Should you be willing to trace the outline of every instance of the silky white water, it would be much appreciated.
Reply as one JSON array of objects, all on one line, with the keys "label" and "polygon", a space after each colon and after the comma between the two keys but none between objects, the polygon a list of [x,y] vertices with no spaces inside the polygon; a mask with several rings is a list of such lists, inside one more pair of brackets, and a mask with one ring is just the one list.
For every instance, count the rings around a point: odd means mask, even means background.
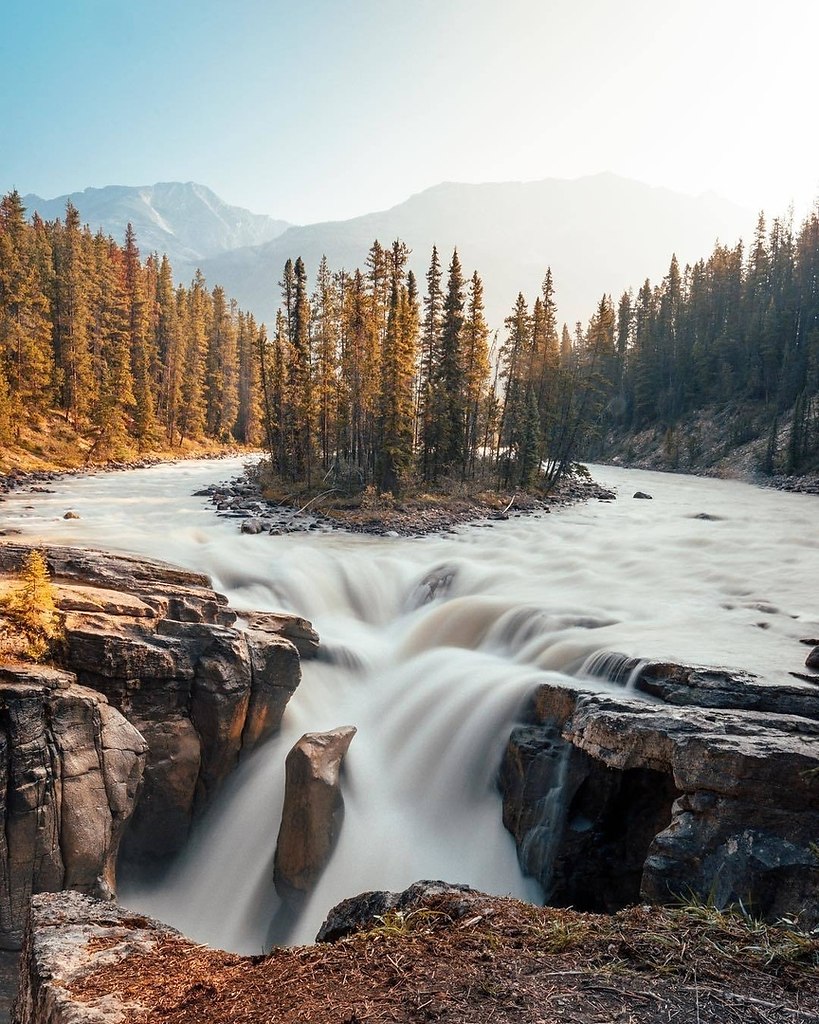
[{"label": "silky white water", "polygon": [[[467,883],[489,891],[537,899],[536,887],[520,875],[512,841],[503,829],[494,779],[506,740],[529,692],[552,674],[578,674],[598,650],[749,669],[775,685],[802,667],[806,650],[797,640],[819,631],[819,499],[727,482],[599,467],[594,477],[618,490],[618,499],[422,539],[373,538],[336,533],[246,536],[192,491],[238,472],[238,462],[192,463],[58,481],[55,494],[16,494],[1,507],[3,524],[54,542],[113,548],[162,558],[208,573],[237,607],[291,610],[312,619],[322,638],[323,660],[304,663],[302,683],[285,713],[281,734],[241,765],[171,871],[159,881],[124,881],[122,901],[171,923],[198,939],[243,952],[258,952],[282,936],[270,928],[278,904],[272,886],[272,864],[283,796],[284,756],[302,733],[351,724],[359,728],[344,764],[345,820],[337,849],[289,940],[310,941],[331,905],[365,889],[399,889],[425,876]],[[653,494],[652,502],[630,497],[637,489]],[[62,520],[69,508],[82,518]]]}]

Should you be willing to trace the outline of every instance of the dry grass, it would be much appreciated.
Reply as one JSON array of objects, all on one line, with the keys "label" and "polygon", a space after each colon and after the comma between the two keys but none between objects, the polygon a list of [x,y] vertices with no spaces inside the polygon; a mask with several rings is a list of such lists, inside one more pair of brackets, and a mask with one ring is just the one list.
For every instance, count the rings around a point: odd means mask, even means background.
[{"label": "dry grass", "polygon": [[106,464],[112,460],[126,462],[141,459],[190,458],[223,453],[227,446],[214,441],[185,442],[180,446],[171,447],[159,442],[141,451],[132,445],[123,445],[117,451],[102,453],[95,450],[92,441],[75,430],[61,415],[54,413],[42,419],[38,425],[24,427],[17,438],[0,446],[0,475],[14,471],[29,472],[79,469]]},{"label": "dry grass", "polygon": [[138,953],[91,973],[72,993],[86,1002],[114,994],[130,1005],[125,1021],[176,1024],[291,1022],[323,1024],[412,1021],[581,1024],[719,1022],[723,1024],[802,1024],[819,1019],[819,939],[694,908],[676,910],[636,907],[611,917],[540,908],[478,894],[446,895],[429,898],[417,912],[385,916],[373,930],[330,945],[274,950],[269,957],[245,958],[219,952],[181,940],[165,939],[149,953]]}]

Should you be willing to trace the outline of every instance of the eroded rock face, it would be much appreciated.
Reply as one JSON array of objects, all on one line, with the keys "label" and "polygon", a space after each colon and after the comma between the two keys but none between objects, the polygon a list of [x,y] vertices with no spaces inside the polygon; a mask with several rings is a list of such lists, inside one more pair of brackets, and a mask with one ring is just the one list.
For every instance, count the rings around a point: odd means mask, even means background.
[{"label": "eroded rock face", "polygon": [[98,693],[77,684],[75,674],[44,667],[6,665],[0,671],[0,943],[4,948],[18,948],[32,892],[69,889],[111,899],[115,892],[115,865],[122,832],[135,804],[146,760],[147,745],[138,732]]},{"label": "eroded rock face", "polygon": [[[72,548],[48,547],[45,554],[57,591],[57,604],[65,614],[67,666],[76,673],[79,682],[104,696],[143,735],[148,747],[141,798],[122,842],[123,857],[138,860],[167,857],[184,846],[194,816],[207,805],[242,753],[250,750],[278,729],[284,709],[301,678],[298,649],[283,635],[289,630],[315,636],[308,622],[277,614],[278,632],[244,625],[203,575],[155,561]],[[20,544],[1,544],[0,571],[17,571],[31,547]]]},{"label": "eroded rock face", "polygon": [[311,890],[327,863],[337,842],[343,818],[343,798],[340,785],[340,772],[343,759],[356,732],[355,727],[347,726],[326,732],[305,734],[292,749],[286,758],[286,783],[284,804],[275,857],[274,878],[277,890],[284,899],[291,902],[300,900]]},{"label": "eroded rock face", "polygon": [[[819,921],[819,864],[814,852],[819,820],[819,697],[805,687],[771,687],[742,675],[731,684],[731,673],[654,664],[645,670],[645,689],[673,703],[647,703],[627,694],[601,694],[582,687],[542,686],[532,704],[532,723],[513,731],[501,773],[505,823],[515,837],[523,870],[539,879],[549,901],[582,909],[615,909],[642,897],[664,902],[694,894],[721,907],[741,901],[746,910],[772,920],[787,914],[813,928]],[[802,713],[778,713],[770,708],[789,708]]]}]

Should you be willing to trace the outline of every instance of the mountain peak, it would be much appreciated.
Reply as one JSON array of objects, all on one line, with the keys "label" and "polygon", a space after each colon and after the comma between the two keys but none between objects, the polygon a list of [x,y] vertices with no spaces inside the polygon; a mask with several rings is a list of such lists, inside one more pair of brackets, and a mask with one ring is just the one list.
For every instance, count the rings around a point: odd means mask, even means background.
[{"label": "mountain peak", "polygon": [[30,214],[36,211],[45,219],[63,217],[68,199],[78,209],[81,219],[94,230],[101,229],[122,241],[127,223],[132,223],[142,252],[156,251],[168,254],[178,277],[188,274],[202,261],[235,249],[258,245],[273,240],[289,226],[286,222],[230,205],[224,201],[206,185],[193,181],[183,182],[169,181],[139,186],[110,185],[101,187],[89,187],[81,191],[47,200],[35,195],[27,195],[22,199]]}]

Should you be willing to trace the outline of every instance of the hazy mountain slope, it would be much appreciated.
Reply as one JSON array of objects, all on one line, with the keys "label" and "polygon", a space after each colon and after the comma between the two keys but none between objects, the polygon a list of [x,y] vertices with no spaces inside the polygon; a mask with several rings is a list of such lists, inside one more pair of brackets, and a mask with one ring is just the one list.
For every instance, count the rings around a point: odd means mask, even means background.
[{"label": "hazy mountain slope", "polygon": [[282,267],[287,257],[304,257],[311,280],[321,255],[326,253],[333,268],[363,266],[368,247],[376,236],[385,246],[398,236],[413,248],[411,264],[422,284],[433,242],[437,244],[446,265],[456,243],[466,270],[478,269],[484,279],[489,322],[500,327],[520,289],[531,302],[549,264],[554,272],[560,318],[572,324],[578,319],[586,321],[604,290],[617,296],[628,286],[639,286],[648,274],[657,281],[666,273],[673,251],[683,263],[709,254],[716,237],[730,243],[753,227],[753,214],[713,195],[691,197],[607,174],[572,180],[548,179],[538,182],[471,185],[447,183],[428,189],[392,209],[344,221],[292,227],[269,243],[202,261],[208,281],[220,283],[245,306],[269,322],[277,306]]},{"label": "hazy mountain slope", "polygon": [[288,227],[288,223],[227,204],[205,186],[195,183],[170,182],[141,187],[113,186],[94,188],[49,200],[33,195],[24,196],[23,202],[31,215],[35,210],[45,219],[64,218],[66,200],[70,198],[79,211],[82,221],[95,230],[100,227],[121,243],[128,221],[133,224],[141,252],[145,254],[151,251],[167,252],[179,280],[188,275],[201,260],[230,250],[269,242]]}]

